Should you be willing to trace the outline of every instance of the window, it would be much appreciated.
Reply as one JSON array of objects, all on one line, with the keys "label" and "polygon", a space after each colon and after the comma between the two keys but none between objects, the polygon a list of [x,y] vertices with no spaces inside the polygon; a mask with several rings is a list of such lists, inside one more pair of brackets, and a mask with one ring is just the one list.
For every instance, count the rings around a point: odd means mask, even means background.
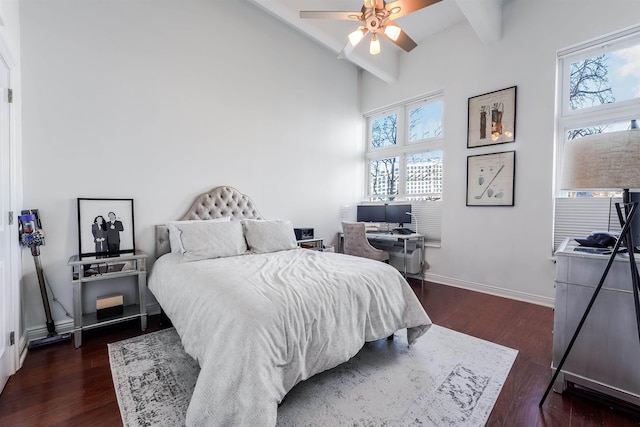
[{"label": "window", "polygon": [[443,93],[439,93],[414,99],[366,115],[367,129],[367,147],[365,155],[367,164],[367,200],[373,202],[411,201],[421,232],[426,235],[429,242],[440,241],[440,210],[443,191],[443,148],[444,142],[443,125]]},{"label": "window", "polygon": [[589,135],[628,129],[632,119],[640,119],[640,26],[638,26],[558,53],[558,113],[556,136],[556,194],[554,222],[554,249],[567,237],[578,237],[597,230],[619,231],[619,224],[613,205],[621,196],[621,192],[602,191],[587,192],[563,191],[559,184],[562,172],[562,157],[564,145],[567,141]]},{"label": "window", "polygon": [[395,106],[386,111],[379,112],[367,117],[368,133],[368,144],[366,155],[369,167],[368,186],[368,200],[373,201],[414,200],[440,200],[442,196],[442,180],[443,164],[442,160],[443,136],[442,127],[443,103],[441,94],[416,101],[412,101]]}]

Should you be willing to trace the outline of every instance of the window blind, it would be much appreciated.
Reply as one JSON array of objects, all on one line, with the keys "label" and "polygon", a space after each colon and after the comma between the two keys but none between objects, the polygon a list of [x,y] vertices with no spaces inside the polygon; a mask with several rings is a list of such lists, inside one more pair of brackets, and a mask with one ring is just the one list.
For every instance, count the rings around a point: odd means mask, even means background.
[{"label": "window blind", "polygon": [[601,231],[620,232],[621,229],[618,218],[615,203],[622,203],[622,198],[556,198],[555,203],[554,252],[565,238],[585,237],[594,231]]},{"label": "window blind", "polygon": [[442,200],[436,201],[412,202],[412,212],[415,216],[415,218],[412,217],[412,224],[415,228],[416,219],[418,223],[417,228],[418,233],[423,234],[427,243],[435,243],[440,244],[441,240],[441,216]]}]

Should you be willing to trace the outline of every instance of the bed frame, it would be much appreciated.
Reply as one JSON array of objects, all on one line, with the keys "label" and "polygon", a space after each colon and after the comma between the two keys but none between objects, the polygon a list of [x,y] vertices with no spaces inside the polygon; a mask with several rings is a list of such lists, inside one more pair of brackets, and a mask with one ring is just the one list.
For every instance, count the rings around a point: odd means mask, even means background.
[{"label": "bed frame", "polygon": [[[255,207],[254,203],[248,196],[229,186],[220,186],[214,188],[208,192],[198,196],[190,208],[179,220],[202,220],[213,219],[223,217],[231,217],[231,220],[254,219],[264,219]],[[155,253],[156,259],[165,254],[170,252],[169,233],[166,225],[155,225],[156,231]]]}]

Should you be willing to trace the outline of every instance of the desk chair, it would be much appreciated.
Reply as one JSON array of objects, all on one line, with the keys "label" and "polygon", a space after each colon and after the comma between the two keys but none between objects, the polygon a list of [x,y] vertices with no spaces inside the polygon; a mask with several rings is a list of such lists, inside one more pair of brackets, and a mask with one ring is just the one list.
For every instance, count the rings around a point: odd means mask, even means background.
[{"label": "desk chair", "polygon": [[362,222],[342,222],[342,226],[344,234],[344,239],[343,250],[345,254],[368,258],[381,261],[388,262],[389,258],[389,253],[374,247],[370,244],[366,236],[365,224]]}]

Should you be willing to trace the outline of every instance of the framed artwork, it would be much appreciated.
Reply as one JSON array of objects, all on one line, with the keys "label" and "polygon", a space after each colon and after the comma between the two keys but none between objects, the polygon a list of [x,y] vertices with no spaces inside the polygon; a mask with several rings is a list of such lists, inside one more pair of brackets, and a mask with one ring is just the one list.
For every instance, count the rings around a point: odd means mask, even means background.
[{"label": "framed artwork", "polygon": [[516,86],[473,97],[468,99],[468,125],[467,148],[471,148],[506,143],[515,141],[516,97]]},{"label": "framed artwork", "polygon": [[515,162],[515,151],[503,152],[472,156],[467,156],[467,206],[514,206]]},{"label": "framed artwork", "polygon": [[131,253],[135,252],[133,199],[113,199],[77,198],[78,222],[79,250],[79,258],[95,257],[96,259],[110,257],[115,257],[125,253]]}]

